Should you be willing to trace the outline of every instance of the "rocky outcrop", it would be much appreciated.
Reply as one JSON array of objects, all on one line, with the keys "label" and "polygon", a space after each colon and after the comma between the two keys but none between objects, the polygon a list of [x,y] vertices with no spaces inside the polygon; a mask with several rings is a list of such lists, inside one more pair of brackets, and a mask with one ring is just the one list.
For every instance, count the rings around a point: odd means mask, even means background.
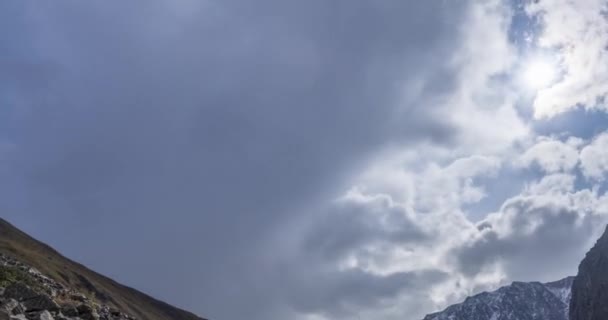
[{"label": "rocky outcrop", "polygon": [[6,277],[2,283],[8,283],[7,287],[0,287],[0,320],[135,320],[135,318],[123,312],[97,302],[78,291],[68,288],[56,282],[35,269],[8,256],[0,254],[0,268],[5,271],[4,274],[14,275],[18,273],[19,277]]},{"label": "rocky outcrop", "polygon": [[463,303],[450,306],[442,312],[427,315],[423,320],[551,320],[568,320],[568,308],[570,297],[570,287],[574,278],[570,277],[558,281],[549,283],[531,282],[516,282],[492,292],[486,292],[467,298]]},{"label": "rocky outcrop", "polygon": [[578,273],[572,287],[572,297],[570,307],[570,320],[604,320],[608,319],[608,228],[591,250],[586,255],[582,262],[580,263]]},{"label": "rocky outcrop", "polygon": [[[16,269],[29,274],[26,280],[34,277],[34,282],[24,283],[33,289],[40,290],[60,305],[62,314],[73,313],[75,308],[82,304],[97,303],[96,311],[100,318],[113,317],[119,312],[145,320],[206,320],[199,316],[166,303],[137,290],[121,284],[90,269],[62,255],[56,250],[42,242],[33,238],[1,218],[0,219],[0,253],[15,259],[5,262]],[[75,306],[65,308],[61,301],[72,301]],[[7,288],[7,283],[0,278],[0,293],[2,293],[2,287]]]}]

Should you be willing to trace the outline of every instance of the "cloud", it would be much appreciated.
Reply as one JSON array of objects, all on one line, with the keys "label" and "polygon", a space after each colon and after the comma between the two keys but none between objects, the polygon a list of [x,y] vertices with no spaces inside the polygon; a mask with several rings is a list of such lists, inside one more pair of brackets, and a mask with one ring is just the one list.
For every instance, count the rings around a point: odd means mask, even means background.
[{"label": "cloud", "polygon": [[524,167],[528,167],[534,164],[538,165],[540,169],[548,173],[561,172],[567,172],[575,168],[579,160],[579,155],[578,148],[583,141],[576,138],[570,138],[564,142],[555,138],[545,137],[539,137],[537,142],[516,160],[516,165]]},{"label": "cloud", "polygon": [[[432,152],[406,153],[373,165],[360,179],[355,187],[323,213],[316,215],[316,221],[298,233],[301,243],[287,249],[305,258],[307,270],[301,280],[322,279],[329,273],[333,277],[358,283],[355,279],[340,276],[353,273],[383,279],[399,275],[435,274],[434,281],[423,281],[413,290],[410,283],[401,283],[401,289],[388,289],[368,306],[343,293],[343,300],[302,308],[299,293],[289,300],[299,311],[322,318],[346,318],[361,314],[374,318],[400,319],[410,316],[418,317],[459,301],[468,295],[495,288],[511,281],[551,281],[574,273],[580,259],[601,233],[608,220],[608,196],[595,188],[577,185],[579,150],[594,144],[574,137],[563,142],[551,137],[539,137],[536,143],[524,150],[519,161],[537,161],[547,171],[538,178],[523,176],[526,183],[518,193],[504,199],[501,206],[475,223],[465,208],[484,199],[484,182],[496,176],[499,170],[523,170],[521,166],[502,168],[499,159],[489,156],[454,157],[433,155],[434,163],[424,157]],[[322,292],[331,289],[323,285],[310,285],[308,294],[322,296]],[[568,157],[554,157],[564,153]]]},{"label": "cloud", "polygon": [[528,13],[540,16],[542,23],[542,31],[538,37],[538,44],[540,48],[548,50],[557,56],[563,76],[554,84],[539,92],[534,102],[535,116],[538,118],[551,117],[568,110],[582,106],[587,109],[593,109],[606,110],[605,98],[608,92],[608,53],[605,48],[608,43],[608,36],[606,32],[608,25],[605,14],[607,8],[605,1],[600,0],[582,1],[574,1],[561,0],[557,1],[537,1],[528,5]]},{"label": "cloud", "polygon": [[[78,260],[149,293],[212,318],[284,319],[272,266],[263,258],[279,244],[268,245],[267,239],[308,210],[323,206],[348,185],[354,171],[386,148],[432,144],[451,145],[474,134],[466,133],[468,122],[443,115],[456,111],[455,91],[470,90],[460,83],[461,61],[451,61],[463,37],[470,37],[462,26],[470,11],[470,3],[436,1],[419,3],[350,1],[346,2],[302,1],[207,1],[199,5],[190,1],[148,3],[141,1],[125,3],[62,1],[47,5],[2,3],[2,43],[10,48],[0,65],[11,64],[11,73],[20,77],[2,76],[2,93],[10,98],[4,111],[11,120],[0,133],[14,147],[3,164],[9,176],[1,182],[0,207],[20,226]],[[472,85],[485,79],[487,71],[474,70],[468,60]],[[481,118],[489,119],[493,111],[489,109]],[[509,117],[502,127],[519,118]],[[500,68],[490,64],[492,73]]]},{"label": "cloud", "polygon": [[598,135],[586,146],[582,149],[580,155],[582,172],[587,178],[595,180],[602,181],[606,172],[608,169],[608,155],[607,151],[608,145],[608,133],[603,133]]},{"label": "cloud", "polygon": [[[589,144],[576,139],[538,138],[517,106],[522,97],[506,81],[519,55],[508,36],[513,11],[502,1],[421,1],[416,3],[353,1],[196,1],[152,2],[137,1],[126,3],[61,1],[51,4],[0,3],[2,48],[10,49],[0,64],[12,67],[0,76],[0,92],[9,99],[0,121],[0,139],[12,147],[1,156],[0,208],[39,238],[46,240],[72,257],[133,286],[213,319],[285,319],[312,320],[366,318],[399,319],[417,317],[474,293],[519,277],[544,277],[568,275],[605,218],[605,199],[596,190],[575,190],[577,169],[596,179],[603,173],[601,136]],[[536,164],[549,176],[538,179],[523,175],[526,187],[517,194],[500,193],[491,195],[505,204],[474,222],[468,208],[487,198],[486,181]],[[557,107],[541,92],[536,99],[538,113],[551,115],[571,103],[596,99],[603,83],[597,80],[597,90],[573,95],[565,85],[556,97],[567,96]],[[553,38],[553,13],[543,13],[547,27],[541,44],[548,46],[563,40]],[[567,76],[580,84],[598,75],[573,68]],[[593,51],[586,44],[571,51],[576,57]],[[543,2],[534,12],[554,10]],[[571,241],[559,235],[577,233]],[[565,247],[555,255],[554,245]]]},{"label": "cloud", "polygon": [[[396,302],[394,298],[407,291],[425,290],[430,285],[441,281],[446,275],[438,271],[401,272],[383,276],[374,274],[360,270],[352,269],[343,271],[314,274],[305,283],[297,283],[290,292],[295,309],[304,314],[316,313],[327,318],[348,318],[358,314],[366,316],[369,309],[394,308]],[[400,303],[399,308],[418,309],[421,307],[415,305],[415,300],[410,304]],[[310,273],[304,270],[298,270],[305,274]]]},{"label": "cloud", "polygon": [[573,273],[578,262],[602,231],[608,219],[608,213],[605,209],[606,197],[588,189],[574,191],[574,176],[561,174],[547,176],[532,184],[519,195],[507,200],[498,212],[491,214],[478,224],[479,233],[456,253],[465,272],[475,274],[487,265],[500,264],[506,278],[528,281],[547,281]]},{"label": "cloud", "polygon": [[518,156],[514,163],[515,167],[522,168],[527,168],[535,164],[543,171],[547,174],[558,173],[562,172],[567,173],[572,172],[576,169],[580,169],[581,174],[589,180],[597,182],[603,181],[605,173],[608,169],[608,155],[605,151],[608,147],[608,133],[603,132],[596,135],[589,140],[584,140],[578,137],[570,136],[564,141],[554,137],[538,136],[535,143],[531,146],[524,150],[522,154]]},{"label": "cloud", "polygon": [[[360,278],[349,276],[353,274],[378,279],[372,283],[379,285],[388,279],[398,287],[384,285],[384,293],[365,298],[369,305],[343,292],[332,299],[327,297],[322,304],[302,306],[303,292],[298,293],[289,300],[300,312],[328,318],[348,318],[358,314],[374,318],[398,319],[421,315],[462,296],[459,292],[441,292],[459,273],[448,263],[450,252],[478,232],[475,225],[468,220],[461,208],[464,204],[477,202],[484,196],[483,188],[475,183],[476,178],[493,176],[500,167],[500,162],[495,158],[484,156],[452,159],[444,164],[427,163],[417,172],[410,171],[396,160],[392,170],[387,171],[386,165],[381,166],[384,171],[373,168],[361,177],[361,181],[352,189],[323,212],[313,215],[315,221],[297,233],[300,240],[284,250],[295,253],[300,258],[290,263],[307,266],[303,271],[295,267],[299,274],[291,277],[307,284],[294,284],[292,288],[305,287],[309,295],[324,297],[326,291],[337,293],[331,286],[337,281],[324,278],[328,275],[341,281],[340,288],[358,285]],[[366,282],[370,287],[360,289],[370,293],[379,289]],[[402,283],[396,280],[403,277],[411,280]]]}]

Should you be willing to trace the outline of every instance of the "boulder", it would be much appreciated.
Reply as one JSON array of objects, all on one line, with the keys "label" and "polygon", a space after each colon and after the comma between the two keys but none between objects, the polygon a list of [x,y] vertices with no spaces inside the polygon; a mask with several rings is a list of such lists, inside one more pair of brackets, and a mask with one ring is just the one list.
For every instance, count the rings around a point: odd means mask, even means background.
[{"label": "boulder", "polygon": [[4,297],[14,299],[18,301],[21,301],[33,298],[39,295],[35,291],[28,286],[22,283],[13,283],[6,288],[4,293]]},{"label": "boulder", "polygon": [[53,316],[51,314],[48,310],[44,310],[39,314],[39,318],[36,320],[54,320]]},{"label": "boulder", "polygon": [[46,295],[41,294],[26,300],[22,301],[23,305],[27,312],[34,311],[39,311],[46,310],[53,311],[57,311],[61,308],[59,306],[53,299]]},{"label": "boulder", "polygon": [[10,314],[14,315],[21,314],[25,312],[25,310],[21,304],[17,301],[16,300],[11,298],[2,302],[0,305],[0,309],[6,311]]},{"label": "boulder", "polygon": [[27,319],[30,320],[55,320],[51,313],[47,310],[42,310],[44,311],[35,312],[31,312],[27,313]]},{"label": "boulder", "polygon": [[83,302],[83,303],[88,301],[89,300],[86,295],[80,293],[72,292],[70,296],[71,300],[77,301],[79,302]]},{"label": "boulder", "polygon": [[89,305],[85,304],[80,304],[77,308],[79,312],[79,317],[83,319],[84,320],[98,320],[100,319],[99,315],[95,309]]},{"label": "boulder", "polygon": [[76,306],[72,304],[63,304],[60,309],[62,314],[68,317],[77,317],[79,314],[79,312]]}]

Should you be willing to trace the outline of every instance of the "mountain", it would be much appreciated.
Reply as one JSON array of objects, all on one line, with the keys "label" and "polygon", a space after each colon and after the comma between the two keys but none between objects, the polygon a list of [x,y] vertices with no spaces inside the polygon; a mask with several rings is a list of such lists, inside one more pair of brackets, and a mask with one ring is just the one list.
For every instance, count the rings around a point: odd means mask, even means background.
[{"label": "mountain", "polygon": [[558,281],[549,283],[531,282],[514,282],[510,285],[502,287],[492,292],[484,292],[468,298],[463,302],[449,307],[443,311],[425,316],[424,320],[568,320],[568,315],[571,287],[574,277],[569,277]]},{"label": "mountain", "polygon": [[580,264],[578,272],[572,288],[572,298],[570,308],[570,320],[604,320],[608,319],[608,228],[594,246],[586,255]]},{"label": "mountain", "polygon": [[[54,249],[22,232],[0,217],[0,312],[0,320],[9,319],[4,312],[10,308],[13,315],[10,319],[41,319],[47,320],[54,319],[113,320],[118,319],[165,320],[205,320],[195,315],[165,303],[136,290],[120,284],[83,266],[63,256]],[[67,312],[73,314],[68,317],[63,317],[62,313]]]}]

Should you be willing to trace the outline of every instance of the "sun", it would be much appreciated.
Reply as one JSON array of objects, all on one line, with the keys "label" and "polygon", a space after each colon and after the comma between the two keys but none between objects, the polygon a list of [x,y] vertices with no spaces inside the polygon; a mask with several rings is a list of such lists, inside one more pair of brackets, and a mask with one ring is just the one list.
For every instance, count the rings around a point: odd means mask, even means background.
[{"label": "sun", "polygon": [[556,79],[557,75],[557,71],[555,65],[551,63],[548,59],[535,59],[530,61],[524,66],[522,82],[523,81],[526,87],[533,90],[538,90],[547,87],[553,83]]}]

